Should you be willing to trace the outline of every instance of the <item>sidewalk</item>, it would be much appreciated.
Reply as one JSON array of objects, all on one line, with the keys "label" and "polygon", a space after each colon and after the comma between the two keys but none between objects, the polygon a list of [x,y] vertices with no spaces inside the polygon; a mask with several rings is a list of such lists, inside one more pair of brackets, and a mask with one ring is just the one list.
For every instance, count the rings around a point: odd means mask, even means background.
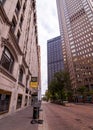
[{"label": "sidewalk", "polygon": [[0,130],[38,130],[38,124],[31,124],[32,117],[33,113],[32,114],[33,110],[32,112],[32,107],[30,106],[26,108],[13,114],[6,117],[2,119],[0,119]]},{"label": "sidewalk", "polygon": [[0,119],[0,130],[49,130],[47,126],[46,119],[45,121],[45,116],[43,108],[43,106],[41,107],[42,111],[40,111],[40,115],[39,119],[42,120],[43,120],[43,124],[31,124],[31,122],[33,114],[33,107],[30,106],[26,108],[17,112],[2,119]]}]

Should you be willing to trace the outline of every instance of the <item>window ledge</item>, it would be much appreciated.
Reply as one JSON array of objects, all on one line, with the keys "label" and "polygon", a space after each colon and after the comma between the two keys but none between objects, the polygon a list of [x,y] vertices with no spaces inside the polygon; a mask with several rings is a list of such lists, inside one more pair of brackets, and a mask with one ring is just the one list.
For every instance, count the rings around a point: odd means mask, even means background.
[{"label": "window ledge", "polygon": [[22,82],[18,81],[18,85],[19,83],[22,87],[26,87],[25,86]]},{"label": "window ledge", "polygon": [[5,68],[0,65],[0,72],[15,82],[16,82],[16,80],[11,73],[8,72]]}]

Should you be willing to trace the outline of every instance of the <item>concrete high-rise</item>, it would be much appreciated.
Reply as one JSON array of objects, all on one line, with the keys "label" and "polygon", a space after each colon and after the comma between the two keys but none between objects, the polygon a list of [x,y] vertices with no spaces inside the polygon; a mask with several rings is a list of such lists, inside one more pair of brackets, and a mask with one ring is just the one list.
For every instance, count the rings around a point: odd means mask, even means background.
[{"label": "concrete high-rise", "polygon": [[32,91],[29,86],[31,79],[31,77],[38,77],[38,76],[40,72],[39,68],[40,66],[39,60],[38,45],[37,23],[36,8],[36,1],[34,0],[0,0],[0,114],[2,114],[0,118],[7,114],[13,113],[14,112],[30,104],[31,102],[31,93],[33,93],[33,89]]},{"label": "concrete high-rise", "polygon": [[61,37],[59,36],[54,38],[53,38],[47,41],[47,55],[48,69],[48,86],[49,84],[53,78],[55,73],[58,72],[62,71],[64,68],[63,62],[62,47]]},{"label": "concrete high-rise", "polygon": [[82,86],[86,86],[88,90],[89,90],[93,89],[93,4],[92,0],[56,0],[57,4],[58,14],[60,30],[61,35],[62,39],[62,45],[64,61],[65,68],[68,69],[69,73],[70,73],[70,77],[73,89],[75,90],[78,87]]}]

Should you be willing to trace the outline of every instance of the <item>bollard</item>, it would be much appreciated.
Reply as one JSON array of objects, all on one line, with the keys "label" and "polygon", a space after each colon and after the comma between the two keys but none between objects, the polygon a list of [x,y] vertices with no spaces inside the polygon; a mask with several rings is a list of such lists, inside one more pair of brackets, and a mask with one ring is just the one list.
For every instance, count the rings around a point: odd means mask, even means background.
[{"label": "bollard", "polygon": [[39,107],[33,107],[33,119],[38,119],[39,117]]},{"label": "bollard", "polygon": [[39,120],[39,116],[40,106],[41,106],[40,102],[35,102],[37,103],[33,104],[33,120],[32,118],[31,124],[42,123],[40,121],[42,120]]}]

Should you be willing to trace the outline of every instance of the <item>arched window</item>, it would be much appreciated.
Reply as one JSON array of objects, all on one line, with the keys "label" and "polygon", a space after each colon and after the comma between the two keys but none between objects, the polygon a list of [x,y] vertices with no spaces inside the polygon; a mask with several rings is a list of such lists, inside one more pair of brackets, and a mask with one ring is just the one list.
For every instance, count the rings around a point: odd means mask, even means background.
[{"label": "arched window", "polygon": [[1,64],[5,69],[11,73],[12,73],[14,62],[14,58],[11,53],[8,49],[8,48],[5,47],[3,52],[2,55],[1,60]]},{"label": "arched window", "polygon": [[23,78],[23,70],[24,69],[20,68],[19,73],[19,82],[23,83],[22,82]]}]

